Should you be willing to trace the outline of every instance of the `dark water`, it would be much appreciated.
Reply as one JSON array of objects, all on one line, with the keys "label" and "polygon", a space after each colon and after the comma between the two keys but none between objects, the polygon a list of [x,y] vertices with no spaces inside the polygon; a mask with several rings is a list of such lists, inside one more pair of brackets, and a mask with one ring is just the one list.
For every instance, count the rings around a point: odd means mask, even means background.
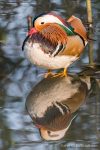
[{"label": "dark water", "polygon": [[[0,88],[0,150],[35,150],[39,149],[44,150],[56,150],[77,149],[100,149],[100,90],[96,83],[93,84],[93,89],[91,95],[88,99],[86,103],[81,109],[79,114],[75,121],[73,121],[72,125],[66,135],[64,139],[57,142],[47,142],[42,140],[40,136],[37,128],[33,125],[31,120],[25,109],[25,101],[27,96],[31,89],[35,84],[41,80],[41,75],[45,70],[37,68],[29,63],[24,56],[23,52],[21,50],[22,42],[26,35],[27,29],[27,21],[26,17],[29,15],[34,16],[42,12],[55,11],[59,12],[63,17],[67,18],[73,14],[81,18],[86,24],[86,5],[85,0],[71,0],[73,1],[65,0],[48,0],[44,2],[44,0],[29,0],[28,2],[25,0],[0,0],[0,81],[1,79]],[[100,64],[100,49],[99,51],[100,43],[100,25],[99,21],[100,17],[100,0],[92,0],[93,11],[94,27],[94,37],[97,41],[94,41],[94,59],[95,63]],[[78,72],[82,69],[79,64],[83,65],[88,63],[88,48],[86,48],[81,58],[70,70],[73,71]]]}]

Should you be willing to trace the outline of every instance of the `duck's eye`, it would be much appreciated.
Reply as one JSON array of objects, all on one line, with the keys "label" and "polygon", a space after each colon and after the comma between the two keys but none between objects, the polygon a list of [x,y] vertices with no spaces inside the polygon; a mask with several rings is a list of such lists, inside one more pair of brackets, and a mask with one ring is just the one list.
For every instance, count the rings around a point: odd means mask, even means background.
[{"label": "duck's eye", "polygon": [[60,135],[57,134],[52,134],[52,132],[48,130],[47,132],[50,137],[56,137]]},{"label": "duck's eye", "polygon": [[41,24],[44,24],[44,22],[41,22]]},{"label": "duck's eye", "polygon": [[49,130],[46,132],[50,135],[51,132]]}]

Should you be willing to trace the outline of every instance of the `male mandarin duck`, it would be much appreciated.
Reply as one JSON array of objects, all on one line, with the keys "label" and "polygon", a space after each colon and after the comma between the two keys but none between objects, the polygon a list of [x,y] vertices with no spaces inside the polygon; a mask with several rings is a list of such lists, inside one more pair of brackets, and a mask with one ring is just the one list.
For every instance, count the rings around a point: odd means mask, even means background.
[{"label": "male mandarin duck", "polygon": [[61,76],[66,76],[67,72],[66,71],[70,64],[71,64],[78,59],[83,50],[86,45],[88,40],[87,37],[87,33],[85,28],[80,19],[74,16],[71,16],[67,21],[62,18],[58,15],[52,12],[51,13],[45,14],[43,16],[43,14],[35,18],[33,24],[34,22],[33,29],[32,27],[28,33],[28,35],[26,38],[23,43],[22,49],[25,49],[25,53],[28,59],[33,63],[37,65],[45,68],[49,70],[53,69],[57,69],[64,68],[64,72],[60,73]]},{"label": "male mandarin duck", "polygon": [[82,104],[86,101],[86,98],[88,90],[87,85],[87,81],[82,81],[73,77],[67,76],[69,77],[58,78],[60,77],[54,78],[45,78],[38,84],[34,87],[28,96],[26,102],[26,107],[32,119],[34,124],[39,128],[42,138],[46,140],[58,140],[64,137],[64,136],[71,124],[72,120],[76,117],[77,113],[77,112]]}]

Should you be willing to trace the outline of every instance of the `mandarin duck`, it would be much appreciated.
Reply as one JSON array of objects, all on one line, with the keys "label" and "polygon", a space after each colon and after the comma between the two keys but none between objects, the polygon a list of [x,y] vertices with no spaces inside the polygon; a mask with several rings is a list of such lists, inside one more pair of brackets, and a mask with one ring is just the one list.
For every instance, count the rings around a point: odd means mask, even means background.
[{"label": "mandarin duck", "polygon": [[[87,37],[87,33],[85,28],[80,19],[74,16],[71,16],[67,21],[62,18],[58,15],[52,12],[51,13],[45,14],[43,14],[35,18],[33,22],[33,26],[28,33],[28,35],[24,41],[23,44],[22,49],[25,50],[26,57],[30,60],[30,62],[35,64],[41,67],[43,67],[49,70],[53,69],[57,69],[64,68],[64,71],[54,76],[60,76],[58,75],[65,76],[67,75],[67,69],[69,66],[71,64],[78,59],[83,50],[86,45],[88,40]],[[50,74],[50,73],[51,72],[47,73]]]},{"label": "mandarin duck", "polygon": [[77,112],[82,104],[85,102],[88,90],[87,85],[85,82],[70,76],[66,77],[58,78],[60,77],[54,78],[49,78],[51,77],[45,78],[36,85],[29,94],[26,101],[26,107],[28,112],[32,119],[34,124],[39,128],[40,134],[44,140],[58,140],[64,137],[64,136],[71,124],[72,120],[76,117],[77,113]]}]

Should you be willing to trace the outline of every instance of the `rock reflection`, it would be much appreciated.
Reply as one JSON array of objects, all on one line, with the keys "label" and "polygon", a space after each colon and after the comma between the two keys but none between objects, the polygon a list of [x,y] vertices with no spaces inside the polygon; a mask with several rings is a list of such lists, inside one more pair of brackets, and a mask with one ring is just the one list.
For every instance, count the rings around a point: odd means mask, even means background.
[{"label": "rock reflection", "polygon": [[64,136],[66,132],[70,126],[72,121],[76,116],[81,105],[83,105],[86,99],[87,93],[88,93],[88,89],[87,84],[78,78],[69,76],[70,77],[60,78],[51,78],[43,79],[40,83],[35,86],[29,94],[26,101],[26,106],[29,113],[35,125],[39,128],[41,136],[46,140],[58,140],[64,137]]}]

